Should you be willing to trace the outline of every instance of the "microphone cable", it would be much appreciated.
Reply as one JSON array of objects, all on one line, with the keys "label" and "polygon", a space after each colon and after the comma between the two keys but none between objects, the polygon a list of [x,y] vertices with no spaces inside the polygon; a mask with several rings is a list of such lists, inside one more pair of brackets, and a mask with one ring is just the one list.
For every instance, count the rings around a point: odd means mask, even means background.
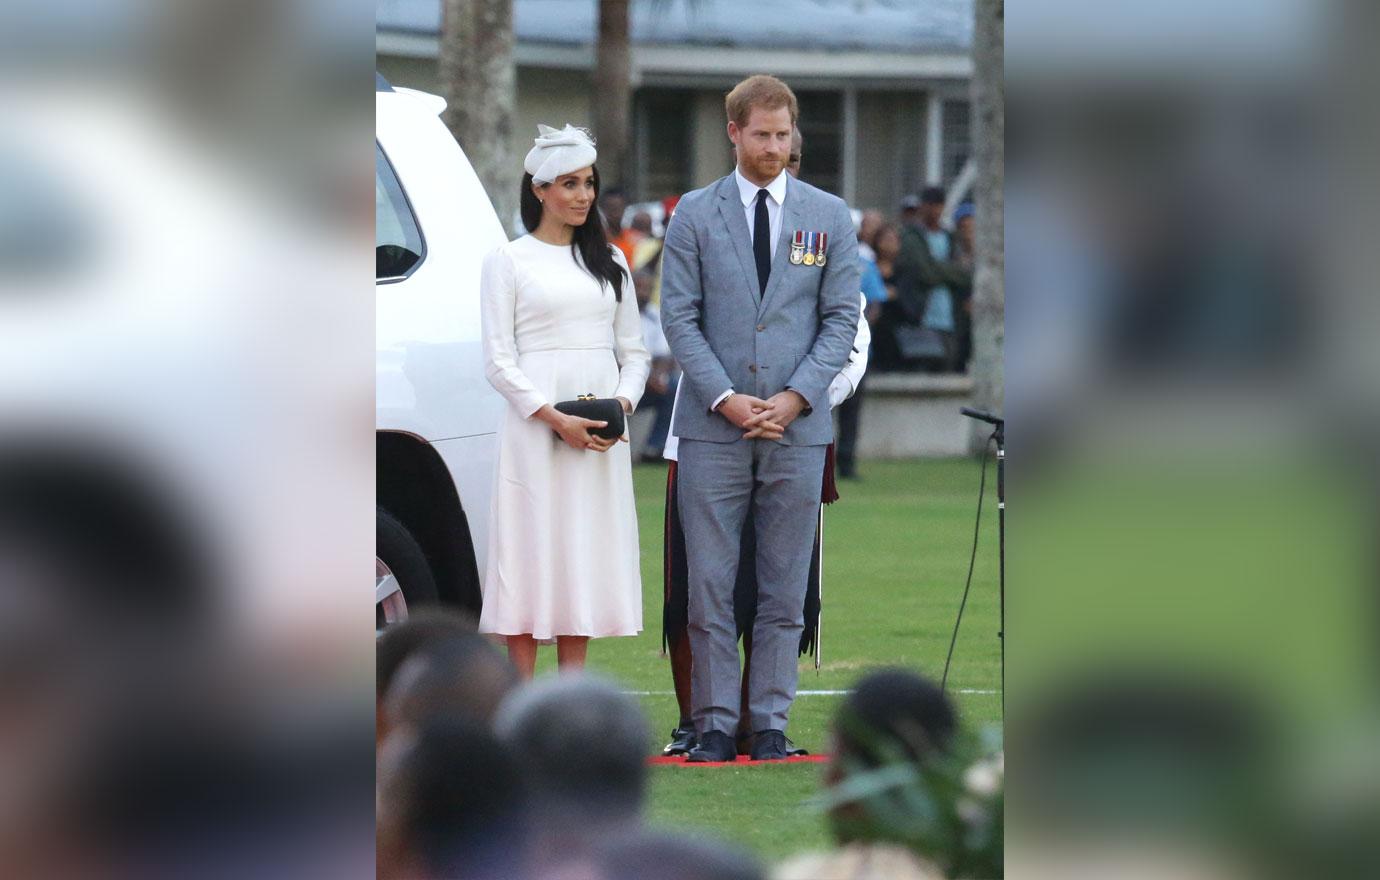
[{"label": "microphone cable", "polygon": [[959,630],[971,587],[979,538],[983,500],[985,492],[985,478],[991,445],[996,438],[995,430],[984,445],[982,466],[972,549],[966,581],[941,679],[941,692],[946,693],[947,680]]}]

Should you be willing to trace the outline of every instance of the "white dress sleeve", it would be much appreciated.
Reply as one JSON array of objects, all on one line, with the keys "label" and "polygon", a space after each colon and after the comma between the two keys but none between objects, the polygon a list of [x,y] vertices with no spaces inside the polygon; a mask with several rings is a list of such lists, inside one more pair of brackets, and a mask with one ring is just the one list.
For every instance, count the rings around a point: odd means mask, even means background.
[{"label": "white dress sleeve", "polygon": [[643,338],[642,325],[633,281],[624,257],[618,248],[612,247],[614,258],[624,274],[621,302],[616,305],[614,323],[615,353],[619,368],[619,380],[614,396],[626,398],[635,410],[645,389],[650,370],[651,358]]},{"label": "white dress sleeve", "polygon": [[501,247],[488,254],[483,264],[481,279],[481,322],[486,379],[524,418],[529,418],[548,401],[518,366],[515,336],[515,321],[517,285],[516,270],[511,255]]}]

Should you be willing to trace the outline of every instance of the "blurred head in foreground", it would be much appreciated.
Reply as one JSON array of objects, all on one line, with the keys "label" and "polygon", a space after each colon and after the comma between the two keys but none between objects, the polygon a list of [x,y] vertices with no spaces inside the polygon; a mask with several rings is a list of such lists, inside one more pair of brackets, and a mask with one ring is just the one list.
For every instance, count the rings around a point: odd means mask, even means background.
[{"label": "blurred head in foreground", "polygon": [[401,726],[419,723],[432,715],[464,713],[487,725],[506,695],[518,685],[518,675],[505,656],[484,637],[473,631],[455,632],[438,627],[437,634],[412,650],[397,669],[385,695],[380,728],[380,737]]},{"label": "blurred head in foreground", "polygon": [[946,751],[954,735],[956,723],[952,707],[937,685],[904,670],[884,670],[865,676],[848,695],[834,717],[831,727],[833,759],[825,771],[824,784],[838,791],[847,783],[888,768],[903,770],[894,782],[878,777],[879,783],[854,797],[842,798],[833,804],[829,816],[832,831],[840,843],[890,838],[885,824],[876,823],[875,807],[891,799],[916,765]]},{"label": "blurred head in foreground", "polygon": [[[390,728],[389,697],[398,681],[405,680],[406,684],[395,693],[395,710],[401,710],[425,689],[429,675],[423,674],[438,667],[439,660],[429,657],[427,661],[408,670],[406,676],[400,675],[409,660],[437,649],[456,646],[454,654],[470,653],[470,662],[480,664],[492,673],[492,658],[486,658],[475,640],[476,624],[471,617],[449,608],[427,607],[415,612],[405,621],[387,627],[376,641],[376,743],[382,743]],[[457,660],[464,662],[463,656],[455,656]]]},{"label": "blurred head in foreground", "polygon": [[505,880],[525,876],[528,832],[527,791],[513,754],[480,722],[470,716],[436,715],[391,733],[379,756],[377,820],[379,878],[436,878],[463,877],[472,880]]},{"label": "blurred head in foreground", "polygon": [[646,772],[645,760],[650,733],[638,702],[609,682],[588,675],[568,675],[539,680],[515,692],[501,707],[493,725],[500,738],[521,758],[523,772],[530,789],[541,793],[534,805],[540,851],[555,861],[566,859],[606,835],[637,826],[645,796]]},{"label": "blurred head in foreground", "polygon": [[934,683],[904,670],[885,670],[868,675],[849,693],[835,718],[832,731],[835,741],[834,755],[845,760],[832,764],[832,773],[839,773],[840,764],[851,761],[869,767],[879,767],[899,759],[917,763],[933,753],[946,751],[954,736],[956,721],[953,709],[946,697]]},{"label": "blurred head in foreground", "polygon": [[905,670],[883,670],[866,676],[844,700],[831,724],[833,760],[827,768],[821,800],[836,841],[862,851],[890,844],[903,846],[947,876],[987,876],[1001,866],[1002,764],[998,745],[982,745],[959,729],[952,706],[937,685]]}]

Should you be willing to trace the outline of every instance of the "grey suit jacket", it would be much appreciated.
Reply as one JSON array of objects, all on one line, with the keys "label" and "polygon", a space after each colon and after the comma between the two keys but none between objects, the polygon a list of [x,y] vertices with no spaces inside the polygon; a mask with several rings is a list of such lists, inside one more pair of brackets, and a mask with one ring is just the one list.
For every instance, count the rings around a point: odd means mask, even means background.
[{"label": "grey suit jacket", "polygon": [[[788,445],[821,445],[834,439],[827,388],[846,363],[856,335],[860,273],[856,238],[846,204],[841,199],[788,176],[779,238],[766,291],[760,296],[751,237],[733,174],[680,199],[667,231],[662,259],[661,315],[664,332],[685,377],[673,429],[680,438],[727,443],[741,438],[742,430],[708,407],[729,388],[765,399],[789,387],[805,397],[810,407],[788,427],[781,442]],[[827,258],[824,268],[789,262],[790,246],[796,230],[828,233]]]}]

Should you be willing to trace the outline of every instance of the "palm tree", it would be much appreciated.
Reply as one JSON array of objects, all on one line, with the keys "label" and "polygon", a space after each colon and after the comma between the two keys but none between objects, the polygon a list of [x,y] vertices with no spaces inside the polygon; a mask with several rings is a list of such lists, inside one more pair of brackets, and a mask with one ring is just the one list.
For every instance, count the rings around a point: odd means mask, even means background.
[{"label": "palm tree", "polygon": [[[972,100],[974,110],[973,137],[977,170],[976,197],[976,266],[972,301],[974,406],[1001,414],[1004,395],[1004,234],[1003,229],[1004,133],[1004,0],[975,0],[974,61]],[[983,451],[989,432],[985,424],[972,422],[969,445],[974,454]]]},{"label": "palm tree", "polygon": [[[595,134],[598,139],[600,174],[605,186],[631,187],[632,182],[626,178],[629,173],[630,117],[632,102],[631,72],[630,17],[632,0],[599,0],[599,14],[595,69],[591,102],[595,115]],[[639,0],[649,8],[649,14],[654,17],[663,14],[680,2],[693,14],[703,0]]]},{"label": "palm tree", "polygon": [[520,168],[511,150],[516,88],[514,56],[513,0],[444,0],[437,73],[448,105],[442,119],[465,150],[506,231],[517,209]]},{"label": "palm tree", "polygon": [[626,186],[625,174],[629,135],[629,123],[631,99],[630,22],[630,0],[600,0],[595,68],[593,82],[594,94],[591,103],[595,110],[595,132],[598,140],[600,175],[604,186]]}]

